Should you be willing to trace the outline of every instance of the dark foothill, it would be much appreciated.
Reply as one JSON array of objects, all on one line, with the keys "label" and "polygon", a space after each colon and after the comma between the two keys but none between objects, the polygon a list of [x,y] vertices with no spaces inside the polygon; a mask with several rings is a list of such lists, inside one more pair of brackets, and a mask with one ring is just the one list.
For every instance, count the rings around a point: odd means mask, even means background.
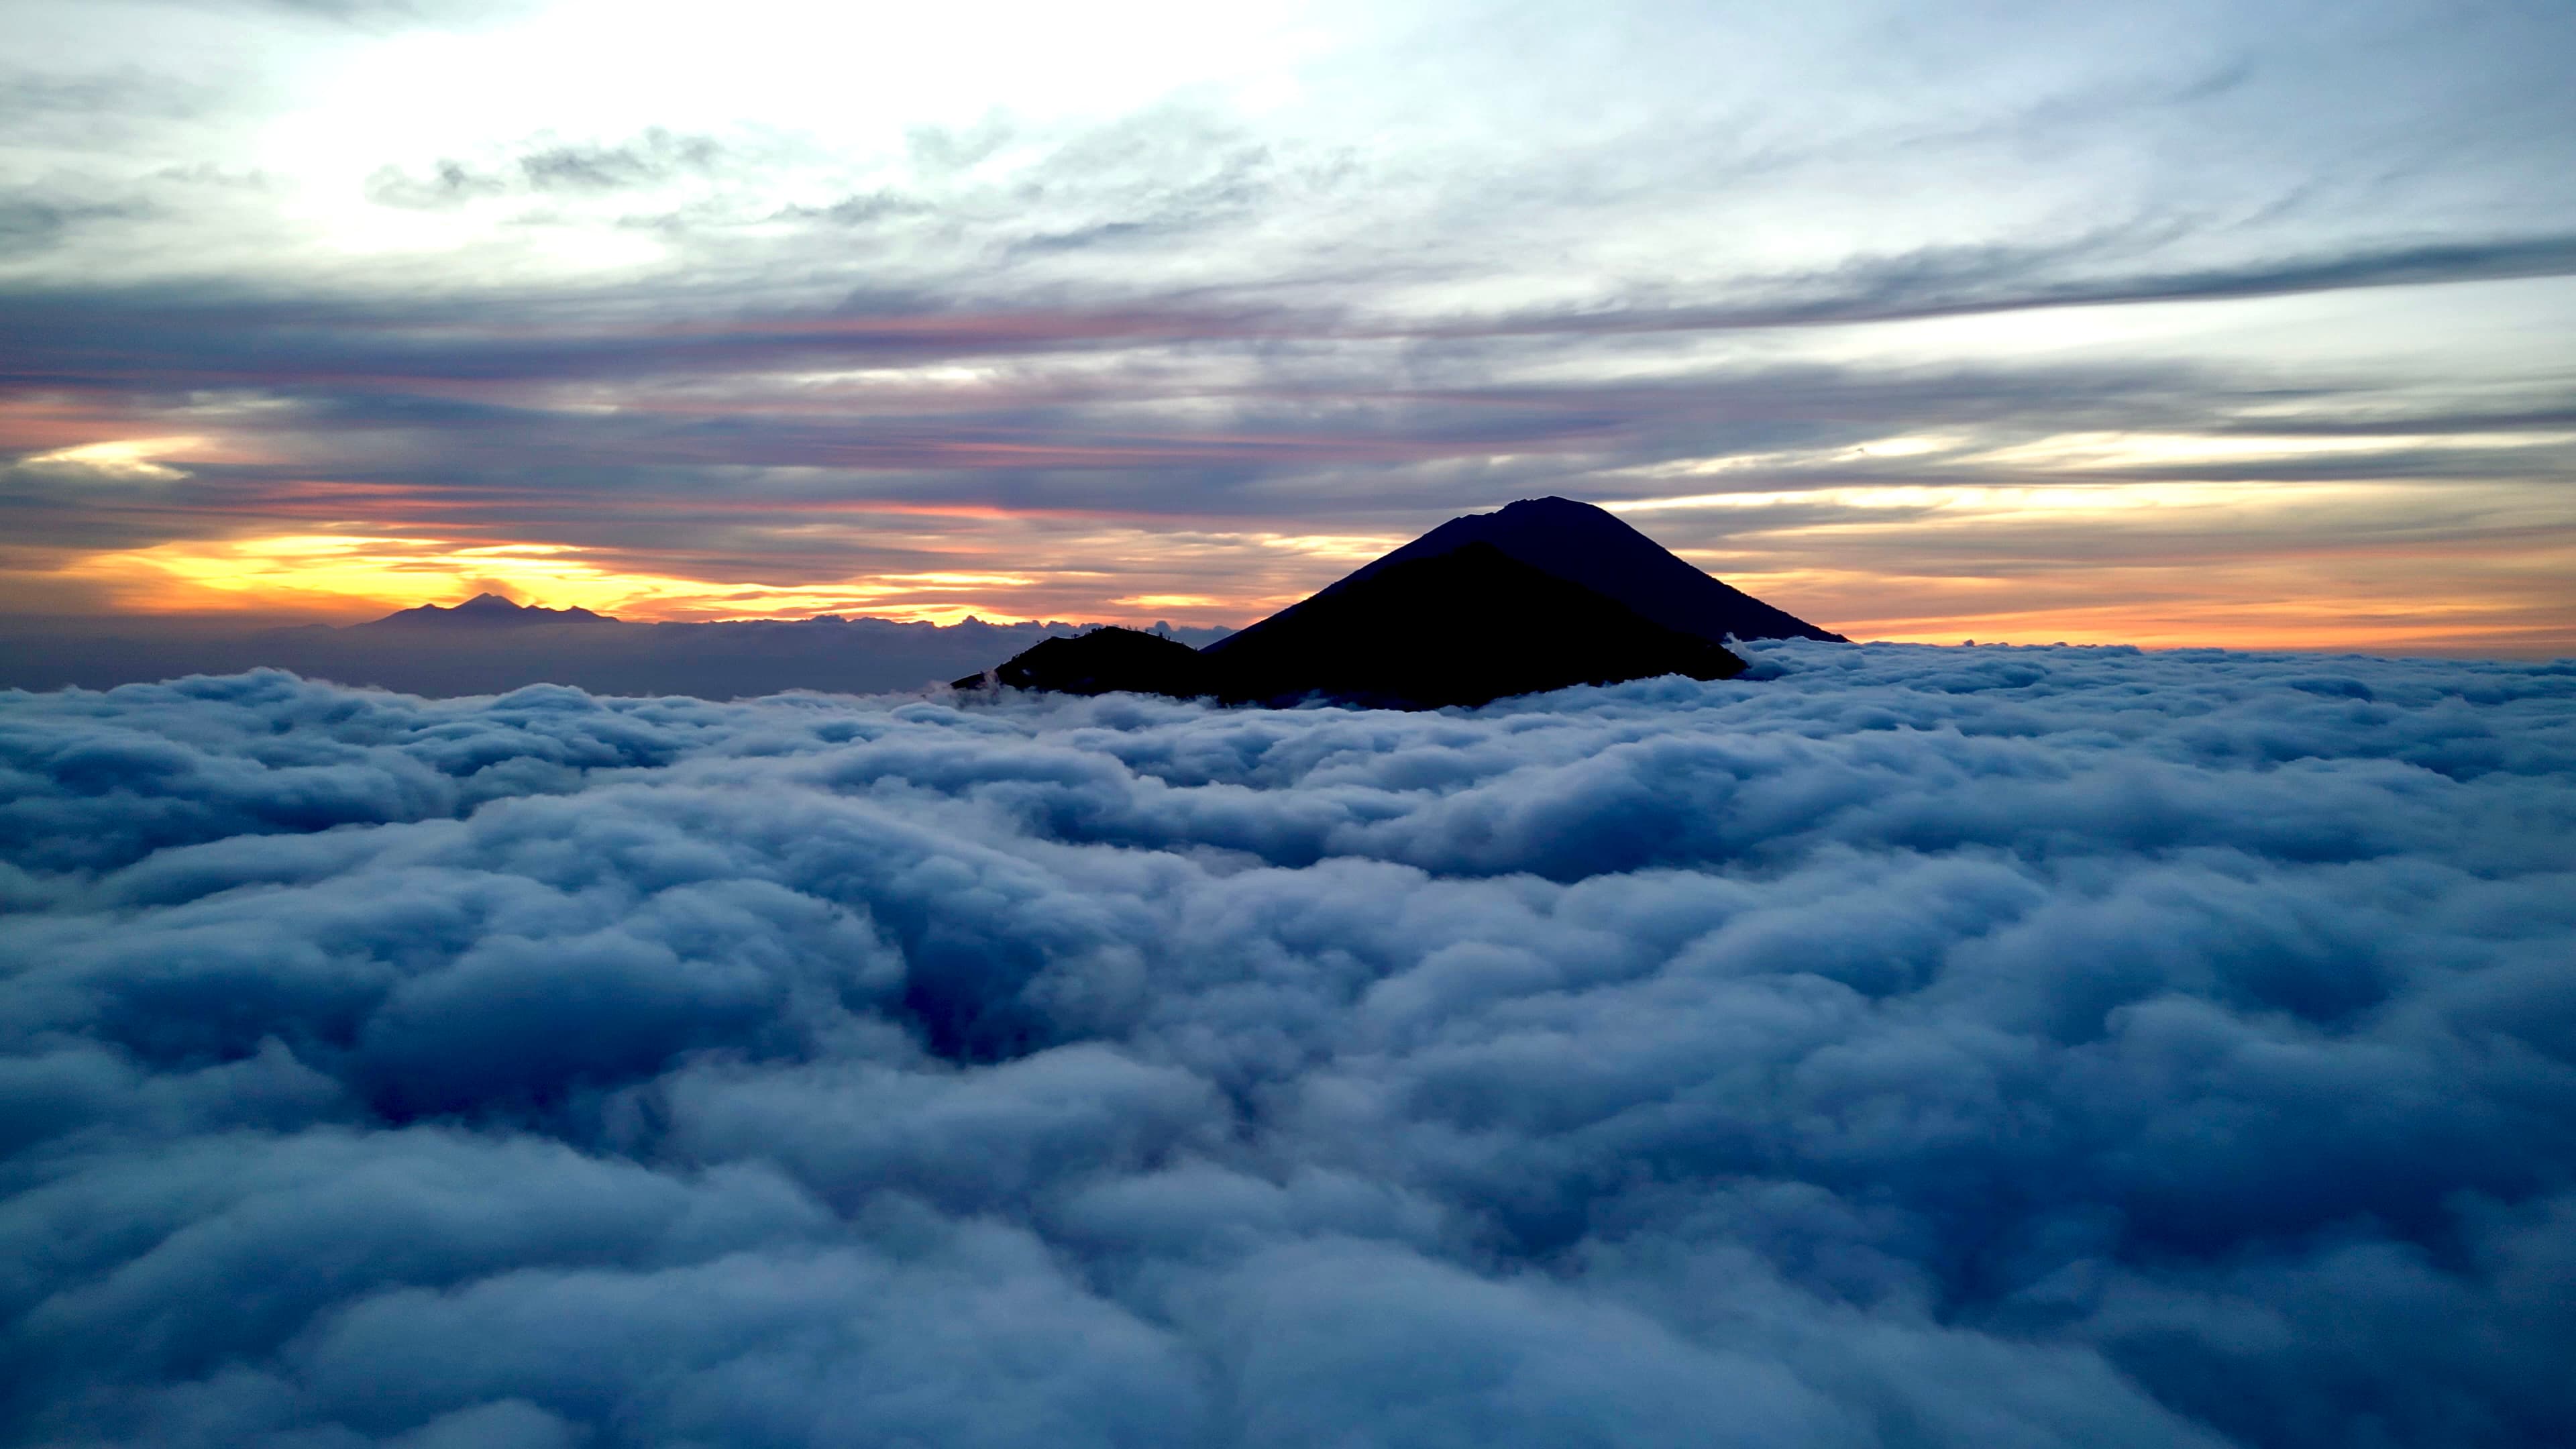
[{"label": "dark foothill", "polygon": [[[1124,691],[1193,697],[1212,692],[1205,686],[1207,667],[1204,656],[1184,644],[1150,633],[1113,625],[1076,636],[1050,638],[1017,655],[990,673],[989,680],[1013,687],[1087,695]],[[981,673],[954,681],[957,689],[983,688],[989,677]]]},{"label": "dark foothill", "polygon": [[963,690],[988,683],[1087,695],[1121,691],[1279,706],[1316,698],[1358,706],[1412,709],[1478,705],[1513,695],[1675,674],[1704,680],[1734,677],[1747,665],[1722,644],[1654,622],[1614,599],[1510,557],[1494,545],[1479,541],[1369,570],[1204,651],[1131,629],[1105,628],[1077,637],[1046,640],[991,672],[955,682]]},{"label": "dark foothill", "polygon": [[1233,636],[1204,652],[1221,697],[1231,702],[1283,703],[1311,696],[1380,707],[1417,708],[1480,704],[1508,696],[1672,674],[1707,680],[1733,677],[1747,665],[1721,645],[1653,623],[1615,600],[1517,561],[1489,544],[1474,545],[1398,563],[1275,617],[1255,638]]},{"label": "dark foothill", "polygon": [[1728,639],[1804,638],[1845,643],[1844,637],[1810,624],[1718,580],[1598,506],[1560,497],[1518,501],[1492,513],[1466,515],[1452,520],[1351,573],[1305,601],[1208,647],[1215,654],[1247,648],[1268,632],[1340,592],[1360,585],[1386,570],[1481,543],[1531,567],[1609,598],[1658,625],[1722,644]]}]

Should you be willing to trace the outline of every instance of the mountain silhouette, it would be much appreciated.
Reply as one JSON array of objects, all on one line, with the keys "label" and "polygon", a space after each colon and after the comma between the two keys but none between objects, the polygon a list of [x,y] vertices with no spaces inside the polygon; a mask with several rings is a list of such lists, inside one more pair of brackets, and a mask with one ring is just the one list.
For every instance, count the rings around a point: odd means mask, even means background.
[{"label": "mountain silhouette", "polygon": [[962,690],[994,684],[1081,694],[1125,691],[1278,705],[1318,696],[1349,704],[1401,708],[1480,704],[1511,695],[1672,674],[1707,680],[1734,677],[1747,665],[1720,642],[1729,637],[1841,639],[1705,575],[1598,507],[1559,498],[1519,501],[1495,513],[1457,518],[1265,620],[1199,650],[1133,629],[1112,628],[1046,641],[984,674],[955,681]]},{"label": "mountain silhouette", "polygon": [[1485,541],[1389,563],[1265,621],[1202,650],[1221,700],[1281,702],[1316,693],[1347,703],[1403,708],[1473,705],[1512,695],[1670,674],[1718,680],[1743,672],[1745,662],[1718,643],[1659,624],[1600,592],[1533,567]]},{"label": "mountain silhouette", "polygon": [[1209,647],[1219,653],[1251,648],[1263,635],[1334,595],[1405,563],[1484,543],[1527,565],[1618,602],[1656,624],[1710,641],[1801,638],[1848,643],[1843,636],[1818,628],[1726,584],[1676,556],[1604,509],[1575,500],[1550,497],[1515,502],[1496,512],[1461,516],[1360,568],[1306,600]]},{"label": "mountain silhouette", "polygon": [[547,624],[612,623],[613,619],[582,608],[551,609],[518,604],[504,597],[486,592],[455,606],[424,605],[398,611],[356,628],[416,628],[465,629],[518,628]]},{"label": "mountain silhouette", "polygon": [[[1008,686],[1084,695],[1124,691],[1190,698],[1216,693],[1205,654],[1175,640],[1128,628],[1109,625],[1082,635],[1049,638],[1015,656],[991,672],[995,681]],[[977,675],[955,681],[955,688],[981,688],[986,677]]]},{"label": "mountain silhouette", "polygon": [[[1655,624],[1615,601],[1514,560],[1488,544],[1475,544],[1390,567],[1328,597],[1318,596],[1247,649],[1196,649],[1156,635],[1116,626],[1042,642],[991,672],[994,683],[1088,696],[1121,691],[1242,703],[1289,704],[1315,695],[1364,707],[1419,708],[1479,704],[1512,695],[1667,674],[1713,679],[1732,677],[1747,666],[1723,646]],[[956,681],[958,688],[981,688],[984,675]]]}]

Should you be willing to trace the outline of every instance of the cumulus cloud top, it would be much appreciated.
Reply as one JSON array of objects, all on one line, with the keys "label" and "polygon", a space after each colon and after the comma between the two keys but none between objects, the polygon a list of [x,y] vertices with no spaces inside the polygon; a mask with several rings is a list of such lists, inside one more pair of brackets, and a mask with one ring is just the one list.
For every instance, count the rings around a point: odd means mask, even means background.
[{"label": "cumulus cloud top", "polygon": [[1227,711],[1147,700],[604,699],[560,687],[437,703],[262,674],[0,700],[0,1140],[0,1440],[185,1445],[1072,1444],[2517,1445],[2576,1435],[2564,1364],[2576,1350],[2576,665],[1793,644],[1756,647],[1756,679],[1584,689],[1467,712]]}]

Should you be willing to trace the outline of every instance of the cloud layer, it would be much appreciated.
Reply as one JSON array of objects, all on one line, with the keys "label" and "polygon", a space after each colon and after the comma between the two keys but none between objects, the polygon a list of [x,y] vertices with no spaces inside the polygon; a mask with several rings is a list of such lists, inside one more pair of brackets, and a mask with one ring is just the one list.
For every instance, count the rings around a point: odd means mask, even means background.
[{"label": "cloud layer", "polygon": [[1763,646],[1752,681],[1635,683],[1435,716],[1210,710],[1165,702],[605,699],[558,687],[442,704],[255,674],[0,701],[0,1311],[5,1443],[428,1445],[2542,1445],[2576,1434],[2576,962],[2576,668],[2077,649]]}]

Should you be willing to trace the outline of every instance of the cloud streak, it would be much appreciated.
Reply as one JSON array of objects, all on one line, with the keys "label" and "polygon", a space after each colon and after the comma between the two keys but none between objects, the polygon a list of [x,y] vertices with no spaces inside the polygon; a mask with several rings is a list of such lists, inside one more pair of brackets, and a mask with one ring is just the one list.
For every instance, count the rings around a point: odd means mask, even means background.
[{"label": "cloud streak", "polygon": [[2576,275],[2576,236],[2546,235],[2379,248],[2175,273],[2146,272],[2033,284],[2033,280],[2084,256],[2090,246],[2038,250],[2002,247],[1867,260],[1815,279],[1770,278],[1762,289],[1788,294],[1779,300],[1718,307],[1507,319],[1484,325],[1497,332],[1580,333],[1762,329],[1899,322],[2071,308],[2264,298],[2350,290]]},{"label": "cloud streak", "polygon": [[1273,1445],[1346,1437],[1509,1443],[2543,1445],[2567,1436],[2576,1115],[2566,839],[2576,823],[2575,677],[2561,667],[2044,649],[1764,646],[1754,682],[1649,682],[1432,716],[1210,710],[1158,701],[607,700],[556,687],[440,704],[259,675],[0,700],[0,886],[11,965],[0,979],[0,1315],[19,1371],[0,1412],[14,1439],[169,1443],[1061,1442]]}]

